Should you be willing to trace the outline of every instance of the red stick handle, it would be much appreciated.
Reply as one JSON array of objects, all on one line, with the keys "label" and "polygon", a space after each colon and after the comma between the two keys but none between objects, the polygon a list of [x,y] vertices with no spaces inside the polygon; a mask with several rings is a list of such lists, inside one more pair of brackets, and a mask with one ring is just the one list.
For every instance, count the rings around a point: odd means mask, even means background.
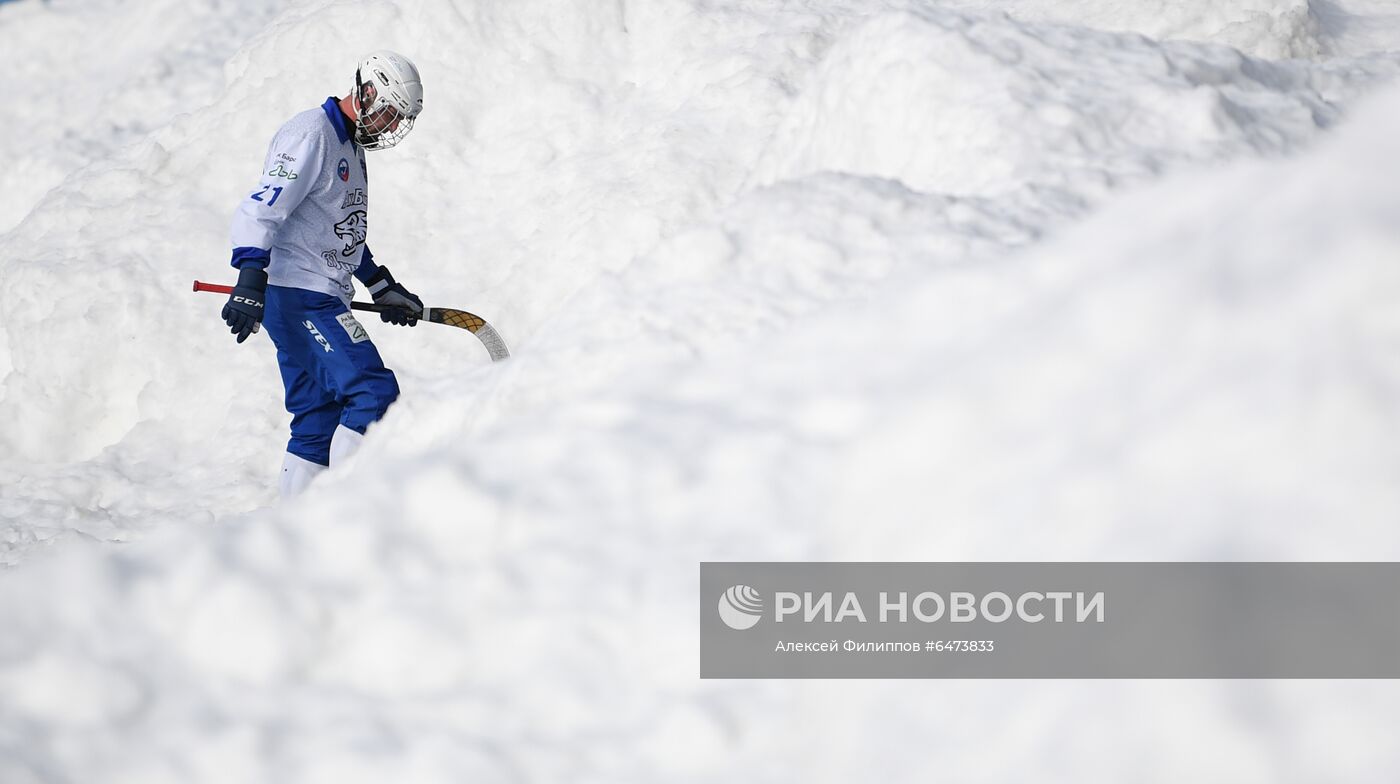
[{"label": "red stick handle", "polygon": [[[193,286],[193,291],[196,292],[204,291],[217,293],[232,294],[233,287],[223,285],[207,283],[195,280]],[[253,329],[254,333],[260,332],[261,323],[255,323]]]}]

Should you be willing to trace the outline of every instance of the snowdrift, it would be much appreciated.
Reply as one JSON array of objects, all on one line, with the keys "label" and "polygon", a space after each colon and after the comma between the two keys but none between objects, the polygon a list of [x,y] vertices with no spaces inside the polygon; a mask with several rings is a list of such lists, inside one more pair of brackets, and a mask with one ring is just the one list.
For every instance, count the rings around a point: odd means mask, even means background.
[{"label": "snowdrift", "polygon": [[1064,23],[1113,31],[1138,33],[1159,40],[1209,41],[1230,46],[1252,56],[1266,58],[1315,57],[1327,50],[1330,39],[1326,15],[1319,15],[1309,0],[1230,0],[1208,3],[1161,0],[1136,0],[1128,3],[1112,0],[958,0],[951,4],[958,7],[998,9],[1025,21]]},{"label": "snowdrift", "polygon": [[[456,2],[251,4],[268,18],[228,61],[220,90],[122,145],[97,150],[0,238],[0,402],[0,558],[17,565],[0,576],[0,781],[689,781],[1010,780],[1184,779],[1207,757],[1226,781],[1377,779],[1396,767],[1392,690],[1381,683],[865,683],[699,682],[694,607],[699,560],[1395,559],[1399,552],[1395,405],[1400,192],[1382,163],[1396,159],[1400,93],[1356,102],[1397,70],[1393,56],[1268,61],[1219,45],[1230,24],[1296,16],[1292,4],[1199,6],[1171,31],[1105,6],[954,8],[927,3]],[[344,87],[347,46],[408,51],[425,74],[428,110],[408,142],[374,159],[375,254],[434,304],[468,306],[498,325],[516,356],[499,366],[452,330],[370,328],[406,391],[349,467],[329,473],[293,504],[273,504],[270,481],[285,436],[272,353],[265,344],[234,346],[217,319],[218,299],[189,295],[188,281],[224,270],[227,221],[278,121]],[[0,24],[47,31],[41,7],[0,7]],[[1293,54],[1292,26],[1249,51]]]}]

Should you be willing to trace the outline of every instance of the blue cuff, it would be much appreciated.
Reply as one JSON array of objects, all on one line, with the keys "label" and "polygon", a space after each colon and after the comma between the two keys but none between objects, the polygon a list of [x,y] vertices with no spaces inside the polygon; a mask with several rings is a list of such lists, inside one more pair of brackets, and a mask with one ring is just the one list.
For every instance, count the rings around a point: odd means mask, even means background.
[{"label": "blue cuff", "polygon": [[373,255],[367,245],[363,252],[360,264],[353,273],[356,278],[362,283],[368,285],[368,281],[379,271],[379,266],[373,261]]},{"label": "blue cuff", "polygon": [[232,250],[231,266],[240,270],[246,266],[251,266],[261,269],[266,269],[270,262],[270,250],[254,247],[237,247]]}]

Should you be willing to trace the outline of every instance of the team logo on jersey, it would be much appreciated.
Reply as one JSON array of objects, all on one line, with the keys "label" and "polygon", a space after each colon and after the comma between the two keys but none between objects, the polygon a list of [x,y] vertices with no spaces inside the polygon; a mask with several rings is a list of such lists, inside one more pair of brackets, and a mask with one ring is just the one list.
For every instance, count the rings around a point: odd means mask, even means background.
[{"label": "team logo on jersey", "polygon": [[367,197],[363,189],[356,188],[349,192],[345,197],[341,205],[341,209],[357,206],[363,206],[367,204]]},{"label": "team logo on jersey", "polygon": [[367,213],[363,210],[356,210],[348,215],[345,219],[334,225],[335,232],[338,237],[346,240],[346,246],[340,251],[343,256],[351,256],[359,246],[365,242],[367,230]]},{"label": "team logo on jersey", "polygon": [[280,161],[274,170],[268,172],[268,176],[287,178],[285,179],[294,180],[298,178],[298,174],[297,173],[286,170]]},{"label": "team logo on jersey", "polygon": [[346,271],[353,272],[358,266],[358,262],[352,262],[348,260],[342,260],[336,250],[332,249],[322,251],[321,255],[327,267],[333,270],[340,272]]},{"label": "team logo on jersey", "polygon": [[339,177],[343,182],[348,181],[349,177],[349,165],[346,159],[343,158],[339,160],[337,168],[337,173]]}]

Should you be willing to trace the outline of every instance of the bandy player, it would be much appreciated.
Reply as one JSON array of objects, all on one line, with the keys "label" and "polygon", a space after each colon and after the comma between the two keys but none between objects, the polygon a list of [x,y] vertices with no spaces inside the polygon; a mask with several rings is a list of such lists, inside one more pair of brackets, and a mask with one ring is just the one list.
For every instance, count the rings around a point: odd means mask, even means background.
[{"label": "bandy player", "polygon": [[395,377],[349,308],[355,276],[384,309],[382,321],[413,327],[423,313],[422,301],[394,280],[387,267],[377,265],[366,243],[369,200],[365,152],[393,147],[408,135],[423,107],[423,90],[418,70],[408,58],[393,52],[377,51],[360,60],[352,93],[295,115],[278,129],[267,151],[259,186],[239,204],[232,225],[232,265],[239,270],[239,280],[221,314],[240,344],[262,324],[276,347],[287,407],[293,418],[279,486],[283,497],[297,494],[322,470],[355,452],[368,425],[380,419],[400,391]]}]

